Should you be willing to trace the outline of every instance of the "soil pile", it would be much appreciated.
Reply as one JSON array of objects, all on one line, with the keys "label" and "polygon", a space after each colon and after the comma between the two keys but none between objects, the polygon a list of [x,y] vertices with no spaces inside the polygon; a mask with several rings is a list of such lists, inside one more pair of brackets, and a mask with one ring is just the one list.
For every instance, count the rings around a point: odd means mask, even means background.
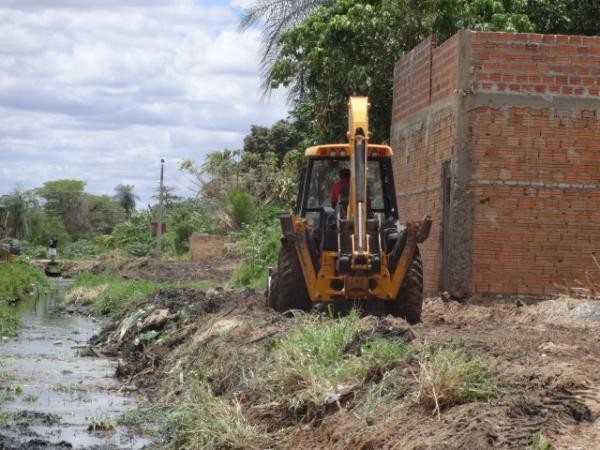
[{"label": "soil pile", "polygon": [[[125,259],[117,258],[101,260],[78,260],[61,262],[63,278],[73,278],[80,273],[87,272],[95,274],[102,273],[117,275],[124,279],[165,282],[184,282],[203,281],[215,283],[219,283],[229,279],[239,264],[239,259],[229,256],[212,257],[197,261],[167,260],[158,260],[145,258],[135,259]],[[32,266],[43,270],[48,261],[44,260],[31,261]]]},{"label": "soil pile", "polygon": [[[343,349],[343,358],[359,358],[372,342],[409,342],[413,352],[405,360],[370,366],[355,383],[330,386],[329,390],[312,397],[305,395],[309,388],[291,372],[277,378],[274,373],[273,351],[310,320],[325,324],[334,320],[329,318],[285,317],[266,308],[263,296],[250,291],[167,289],[156,293],[141,310],[130,311],[122,321],[107,329],[92,341],[99,351],[121,358],[118,373],[128,383],[135,383],[150,390],[157,402],[176,402],[195,379],[202,378],[212,396],[232,402],[248,425],[269,438],[265,441],[247,442],[244,448],[272,448],[393,449],[514,449],[537,448],[545,438],[557,448],[599,448],[600,382],[600,325],[570,313],[591,308],[578,301],[561,298],[528,305],[518,300],[495,303],[466,304],[430,299],[425,303],[423,322],[412,328],[401,319],[366,317],[357,322],[357,330]],[[461,348],[468,358],[479,357],[489,361],[497,392],[489,401],[461,401],[436,411],[417,402],[423,386],[419,380],[425,352],[444,347]],[[237,447],[231,442],[223,447]]]}]

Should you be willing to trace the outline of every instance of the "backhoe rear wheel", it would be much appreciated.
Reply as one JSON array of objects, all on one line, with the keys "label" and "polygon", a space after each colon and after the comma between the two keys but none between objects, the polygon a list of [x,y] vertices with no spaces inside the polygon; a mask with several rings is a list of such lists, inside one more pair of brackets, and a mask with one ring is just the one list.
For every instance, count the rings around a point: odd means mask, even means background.
[{"label": "backhoe rear wheel", "polygon": [[423,299],[423,273],[422,262],[419,250],[416,247],[411,264],[408,269],[401,287],[395,300],[385,301],[385,312],[396,317],[401,317],[411,324],[415,324],[421,322],[421,318]]},{"label": "backhoe rear wheel", "polygon": [[273,271],[271,281],[271,288],[267,300],[269,306],[281,313],[294,309],[308,311],[312,308],[312,303],[309,297],[302,270],[296,248],[293,242],[283,242],[280,250],[277,269]]}]

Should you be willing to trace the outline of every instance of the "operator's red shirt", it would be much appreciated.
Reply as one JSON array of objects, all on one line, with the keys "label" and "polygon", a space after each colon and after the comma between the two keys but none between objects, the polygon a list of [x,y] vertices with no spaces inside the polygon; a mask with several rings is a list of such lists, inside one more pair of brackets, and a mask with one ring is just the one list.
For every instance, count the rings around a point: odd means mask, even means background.
[{"label": "operator's red shirt", "polygon": [[331,204],[334,208],[336,206],[340,196],[341,192],[344,188],[349,188],[349,179],[341,179],[338,181],[333,185],[330,198]]}]

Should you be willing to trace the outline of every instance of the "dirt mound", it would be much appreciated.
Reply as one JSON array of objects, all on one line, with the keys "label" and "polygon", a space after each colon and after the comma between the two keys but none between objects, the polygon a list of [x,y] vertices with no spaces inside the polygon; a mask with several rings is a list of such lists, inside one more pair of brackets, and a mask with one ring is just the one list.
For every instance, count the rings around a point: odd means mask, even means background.
[{"label": "dirt mound", "polygon": [[[177,400],[192,380],[203,379],[214,401],[233,401],[238,414],[255,430],[272,434],[268,444],[248,442],[247,447],[348,449],[524,449],[535,445],[536,439],[546,439],[559,448],[597,448],[600,411],[600,373],[596,370],[600,356],[600,324],[578,319],[583,303],[572,304],[560,299],[527,304],[517,299],[496,304],[466,304],[430,299],[425,304],[422,323],[412,327],[401,319],[368,317],[362,318],[356,324],[357,330],[343,347],[342,358],[360,358],[372,342],[409,342],[415,353],[405,361],[369,368],[357,383],[331,385],[327,391],[309,399],[299,397],[295,389],[311,389],[295,370],[273,377],[271,351],[307,324],[326,326],[333,318],[284,317],[265,307],[263,296],[250,291],[167,289],[156,293],[139,311],[130,311],[124,319],[98,339],[97,349],[120,358],[119,376],[153,390],[153,397],[167,403]],[[444,408],[438,418],[435,412],[418,404],[420,359],[426,350],[447,347],[464,349],[466,357],[480,357],[489,361],[498,392],[494,401],[467,401]],[[290,393],[289,403],[274,399],[273,392]],[[298,370],[302,370],[303,360],[298,358]]]},{"label": "dirt mound", "polygon": [[[73,278],[79,274],[85,272],[94,274],[105,273],[116,275],[125,279],[164,282],[187,282],[202,281],[217,284],[226,283],[239,265],[239,259],[229,256],[223,256],[211,257],[196,261],[171,260],[167,259],[160,260],[144,258],[123,259],[119,258],[100,260],[83,260],[61,261],[63,278]],[[35,260],[30,263],[38,269],[43,270],[48,260]]]},{"label": "dirt mound", "polygon": [[143,386],[151,386],[155,384],[151,376],[159,376],[166,368],[162,367],[165,358],[175,348],[184,343],[190,344],[190,338],[204,321],[207,314],[217,314],[228,304],[240,298],[241,291],[226,291],[222,289],[210,289],[205,292],[200,290],[185,288],[160,289],[156,294],[149,297],[142,308],[128,311],[120,322],[113,323],[90,340],[104,355],[120,357],[116,375],[129,378],[129,383],[136,382]]},{"label": "dirt mound", "polygon": [[117,265],[111,272],[120,276],[125,279],[154,281],[163,282],[177,282],[206,281],[214,283],[222,283],[228,280],[233,272],[239,264],[239,260],[231,257],[211,257],[203,260],[193,261],[166,260],[144,259],[136,260],[138,259],[127,260]]}]

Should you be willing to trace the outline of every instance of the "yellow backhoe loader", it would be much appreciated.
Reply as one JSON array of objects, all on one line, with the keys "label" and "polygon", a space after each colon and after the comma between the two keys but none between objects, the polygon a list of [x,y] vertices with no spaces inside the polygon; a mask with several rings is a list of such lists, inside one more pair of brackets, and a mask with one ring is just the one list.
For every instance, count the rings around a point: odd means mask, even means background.
[{"label": "yellow backhoe loader", "polygon": [[367,97],[352,97],[349,102],[348,125],[348,143],[321,145],[307,149],[294,213],[280,217],[283,235],[277,268],[269,269],[267,304],[279,312],[297,309],[307,311],[317,304],[331,304],[336,308],[359,306],[363,310],[402,317],[411,323],[420,322],[423,298],[423,272],[421,258],[417,244],[427,240],[431,226],[431,219],[427,216],[421,221],[401,224],[399,220],[392,168],[392,150],[389,146],[369,144],[368,110],[369,105]]}]

